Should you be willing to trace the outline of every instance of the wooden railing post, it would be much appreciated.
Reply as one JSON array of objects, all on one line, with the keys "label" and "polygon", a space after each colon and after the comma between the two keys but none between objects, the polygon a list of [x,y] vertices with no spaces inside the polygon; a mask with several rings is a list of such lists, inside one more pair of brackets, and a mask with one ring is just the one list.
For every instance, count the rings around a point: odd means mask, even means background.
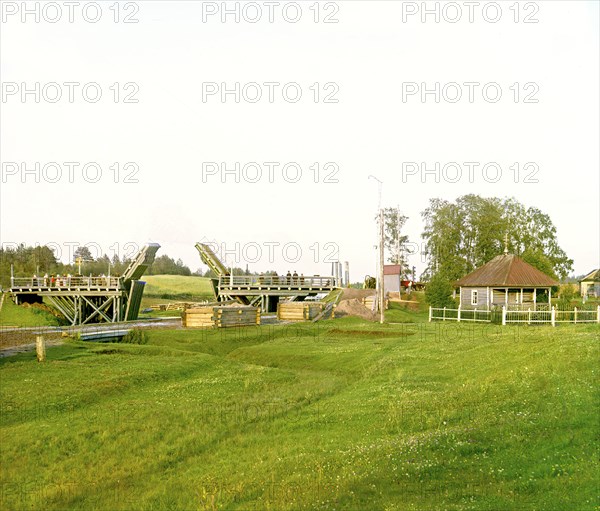
[{"label": "wooden railing post", "polygon": [[552,306],[551,309],[551,324],[554,328],[555,327],[556,317],[556,311],[554,306]]},{"label": "wooden railing post", "polygon": [[44,362],[46,358],[45,345],[44,335],[37,335],[36,338],[36,350],[37,358],[38,362]]},{"label": "wooden railing post", "polygon": [[578,313],[577,307],[574,307],[574,322],[576,325],[577,321],[577,311]]},{"label": "wooden railing post", "polygon": [[502,307],[502,325],[505,326],[506,324],[506,307],[504,304]]},{"label": "wooden railing post", "polygon": [[443,321],[445,321],[446,315],[446,307],[444,307],[443,310]]},{"label": "wooden railing post", "polygon": [[461,320],[461,308],[459,304],[457,318],[457,322],[460,322]]},{"label": "wooden railing post", "polygon": [[[433,321],[432,320],[432,309],[433,311],[431,304],[429,307],[429,322]],[[600,310],[600,305],[599,308]]]},{"label": "wooden railing post", "polygon": [[528,324],[532,323],[531,322],[531,308],[528,308]]}]

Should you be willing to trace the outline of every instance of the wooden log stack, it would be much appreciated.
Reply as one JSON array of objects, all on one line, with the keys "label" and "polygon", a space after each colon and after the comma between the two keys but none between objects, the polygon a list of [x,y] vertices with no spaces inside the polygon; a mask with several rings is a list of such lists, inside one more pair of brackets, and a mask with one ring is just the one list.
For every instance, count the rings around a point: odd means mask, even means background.
[{"label": "wooden log stack", "polygon": [[165,304],[158,304],[150,305],[149,308],[153,310],[165,311],[176,310],[184,310],[190,308],[197,308],[205,306],[207,303],[207,301],[203,302],[176,302]]},{"label": "wooden log stack", "polygon": [[[362,302],[368,309],[373,310],[374,306],[374,302],[376,299],[376,295],[371,295],[373,296],[368,296],[362,299]],[[385,299],[384,300],[384,305],[386,310],[389,309],[389,299],[387,298]]]},{"label": "wooden log stack", "polygon": [[211,306],[186,309],[183,313],[183,326],[187,328],[223,328],[239,326],[251,326],[260,324],[260,313],[259,308],[250,306]]},{"label": "wooden log stack", "polygon": [[312,320],[322,313],[325,305],[321,302],[282,302],[278,304],[277,313],[277,317],[279,320],[292,321],[307,321]]}]

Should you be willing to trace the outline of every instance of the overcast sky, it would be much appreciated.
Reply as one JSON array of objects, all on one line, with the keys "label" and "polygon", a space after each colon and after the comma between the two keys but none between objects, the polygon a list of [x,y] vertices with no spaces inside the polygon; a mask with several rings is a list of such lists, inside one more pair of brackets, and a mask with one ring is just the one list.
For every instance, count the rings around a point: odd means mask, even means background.
[{"label": "overcast sky", "polygon": [[[194,270],[202,265],[193,243],[204,239],[219,242],[229,251],[228,262],[259,272],[270,269],[329,274],[331,256],[349,262],[353,282],[375,272],[377,184],[369,174],[383,181],[383,206],[398,206],[409,218],[405,230],[412,242],[421,244],[421,213],[433,197],[452,199],[467,193],[501,197],[512,196],[549,214],[558,230],[559,243],[574,262],[575,274],[586,273],[599,266],[599,3],[568,0],[513,3],[427,2],[425,18],[421,2],[368,1],[249,3],[228,2],[224,19],[222,2],[156,1],[86,4],[70,8],[63,2],[26,2],[32,13],[22,13],[22,2],[2,2],[0,66],[2,89],[0,140],[2,166],[0,236],[2,243],[59,244],[63,261],[73,243],[92,243],[104,253],[127,255],[131,247],[151,241],[162,244],[161,253],[180,258]],[[410,259],[419,272],[425,267],[420,253]],[[412,162],[433,170],[424,175]]]}]

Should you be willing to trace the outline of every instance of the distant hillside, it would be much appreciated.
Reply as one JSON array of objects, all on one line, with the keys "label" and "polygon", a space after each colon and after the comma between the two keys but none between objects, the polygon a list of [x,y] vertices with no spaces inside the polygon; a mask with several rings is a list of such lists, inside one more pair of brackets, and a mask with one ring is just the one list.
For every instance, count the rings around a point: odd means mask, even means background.
[{"label": "distant hillside", "polygon": [[150,298],[158,298],[168,300],[181,300],[200,301],[214,298],[212,289],[210,279],[202,277],[174,275],[147,275],[142,278],[147,282],[143,296]]}]

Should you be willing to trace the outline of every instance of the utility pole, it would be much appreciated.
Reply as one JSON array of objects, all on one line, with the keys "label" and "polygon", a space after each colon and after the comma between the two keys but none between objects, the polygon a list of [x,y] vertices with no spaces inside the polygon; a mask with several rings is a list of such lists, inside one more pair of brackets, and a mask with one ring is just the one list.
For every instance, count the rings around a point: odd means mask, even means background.
[{"label": "utility pole", "polygon": [[397,209],[397,224],[396,229],[397,233],[397,259],[396,263],[400,266],[399,271],[398,278],[399,282],[399,288],[398,295],[400,301],[401,299],[402,274],[402,264],[400,244],[400,235],[401,227],[400,229],[401,224],[400,219],[400,207],[398,204]]},{"label": "utility pole", "polygon": [[379,272],[379,280],[380,284],[379,289],[379,296],[380,318],[380,324],[384,324],[384,312],[385,308],[384,297],[385,290],[384,281],[384,222],[383,209],[380,208],[379,212],[380,236],[380,242],[379,265],[380,265]]},{"label": "utility pole", "polygon": [[380,323],[383,324],[384,320],[384,302],[383,300],[385,291],[384,288],[384,219],[383,210],[381,206],[381,199],[383,182],[375,176],[371,175],[368,176],[378,182],[378,201],[379,223],[379,275],[377,281],[377,289],[378,303],[380,314]]}]

